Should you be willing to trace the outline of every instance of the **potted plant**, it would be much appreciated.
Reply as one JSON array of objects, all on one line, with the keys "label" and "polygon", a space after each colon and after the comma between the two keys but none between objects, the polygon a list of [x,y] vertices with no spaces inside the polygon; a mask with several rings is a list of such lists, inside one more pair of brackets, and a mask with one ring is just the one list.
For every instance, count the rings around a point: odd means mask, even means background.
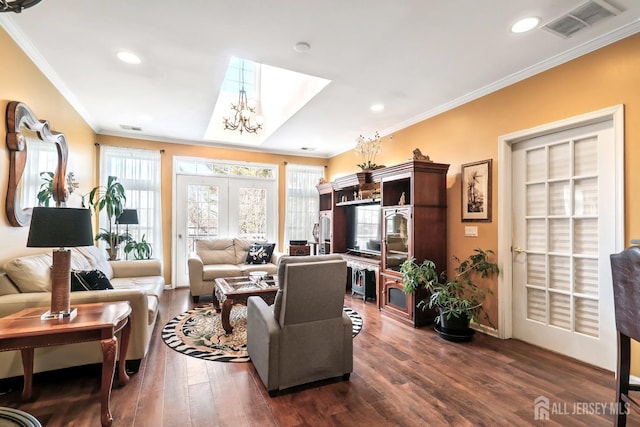
[{"label": "potted plant", "polygon": [[491,250],[475,249],[473,254],[463,260],[453,256],[458,264],[452,277],[448,279],[445,273],[438,273],[435,264],[428,259],[418,265],[413,258],[408,260],[401,265],[401,272],[403,276],[405,293],[414,293],[420,286],[427,290],[428,296],[417,304],[422,308],[437,308],[439,313],[436,319],[436,331],[445,339],[456,341],[463,341],[471,339],[474,331],[469,328],[470,321],[478,322],[481,314],[493,328],[493,325],[482,305],[487,293],[492,294],[490,289],[483,289],[473,281],[478,278],[487,278],[495,274],[499,274],[499,267],[488,258],[495,253]]},{"label": "potted plant", "polygon": [[105,209],[108,221],[108,225],[106,229],[102,229],[95,239],[105,241],[107,246],[111,261],[117,258],[120,242],[131,240],[127,233],[121,234],[113,230],[113,220],[121,215],[126,201],[126,197],[124,187],[117,181],[117,177],[113,176],[108,176],[107,185],[94,187],[89,194],[89,203],[97,213]]},{"label": "potted plant", "polygon": [[143,235],[140,241],[138,242],[132,239],[127,242],[124,249],[125,253],[128,254],[133,251],[135,259],[140,260],[146,259],[150,259],[152,254],[152,247],[150,243],[145,240],[146,235]]}]

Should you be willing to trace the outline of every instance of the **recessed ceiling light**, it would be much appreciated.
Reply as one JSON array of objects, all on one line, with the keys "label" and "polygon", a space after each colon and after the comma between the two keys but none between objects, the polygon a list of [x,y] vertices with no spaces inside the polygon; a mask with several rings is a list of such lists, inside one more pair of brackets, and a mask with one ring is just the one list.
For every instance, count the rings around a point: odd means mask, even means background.
[{"label": "recessed ceiling light", "polygon": [[516,23],[512,25],[511,30],[514,33],[521,33],[529,31],[535,28],[540,22],[540,18],[536,17],[530,17],[519,20]]},{"label": "recessed ceiling light", "polygon": [[379,103],[377,104],[373,104],[370,108],[372,111],[377,112],[384,110],[384,105]]},{"label": "recessed ceiling light", "polygon": [[121,51],[117,53],[117,58],[126,63],[133,64],[139,64],[141,63],[141,59],[136,55],[132,53],[123,51]]},{"label": "recessed ceiling light", "polygon": [[305,42],[298,42],[293,46],[294,51],[301,53],[309,51],[311,47],[309,43]]}]

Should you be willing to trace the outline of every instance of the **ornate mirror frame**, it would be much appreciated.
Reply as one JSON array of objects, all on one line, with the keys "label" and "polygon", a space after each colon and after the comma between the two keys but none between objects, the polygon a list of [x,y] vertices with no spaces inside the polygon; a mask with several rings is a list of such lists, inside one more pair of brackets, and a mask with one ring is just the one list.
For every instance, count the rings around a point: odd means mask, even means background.
[{"label": "ornate mirror frame", "polygon": [[30,224],[32,208],[21,206],[19,190],[19,185],[24,173],[27,157],[27,137],[20,132],[21,128],[25,128],[37,134],[38,139],[55,144],[58,156],[58,160],[53,180],[53,198],[59,208],[67,200],[68,196],[65,185],[68,150],[66,138],[62,133],[51,131],[47,120],[39,121],[26,104],[16,101],[10,101],[7,107],[6,114],[6,127],[7,131],[6,142],[10,156],[9,177],[5,208],[9,222],[14,226],[26,226]]}]

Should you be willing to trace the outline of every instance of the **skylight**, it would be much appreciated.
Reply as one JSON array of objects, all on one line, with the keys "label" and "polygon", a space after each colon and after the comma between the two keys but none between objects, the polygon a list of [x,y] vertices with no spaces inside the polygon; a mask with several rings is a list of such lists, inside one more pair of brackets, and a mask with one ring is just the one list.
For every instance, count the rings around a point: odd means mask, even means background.
[{"label": "skylight", "polygon": [[240,89],[240,73],[242,68],[244,70],[245,82],[244,88],[249,98],[256,98],[256,92],[255,87],[259,72],[260,64],[250,61],[234,57],[232,57],[229,63],[220,91],[233,98],[237,96]]},{"label": "skylight", "polygon": [[[209,141],[258,146],[330,83],[330,80],[320,78],[280,68],[253,62],[242,58],[232,57],[227,68],[225,79],[221,82],[219,94],[204,139]],[[230,105],[237,102],[239,89],[239,71],[244,62],[245,90],[249,99],[256,107],[256,114],[264,117],[263,128],[256,134],[241,133],[224,129],[223,117],[231,115]]]}]

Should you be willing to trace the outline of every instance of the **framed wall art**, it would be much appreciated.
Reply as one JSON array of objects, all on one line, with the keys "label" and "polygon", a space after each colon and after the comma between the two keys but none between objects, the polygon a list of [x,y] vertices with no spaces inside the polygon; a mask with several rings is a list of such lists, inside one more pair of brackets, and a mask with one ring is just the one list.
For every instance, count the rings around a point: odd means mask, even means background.
[{"label": "framed wall art", "polygon": [[462,206],[462,221],[491,222],[492,191],[492,159],[471,163],[463,164],[461,176],[462,180],[461,184]]}]

